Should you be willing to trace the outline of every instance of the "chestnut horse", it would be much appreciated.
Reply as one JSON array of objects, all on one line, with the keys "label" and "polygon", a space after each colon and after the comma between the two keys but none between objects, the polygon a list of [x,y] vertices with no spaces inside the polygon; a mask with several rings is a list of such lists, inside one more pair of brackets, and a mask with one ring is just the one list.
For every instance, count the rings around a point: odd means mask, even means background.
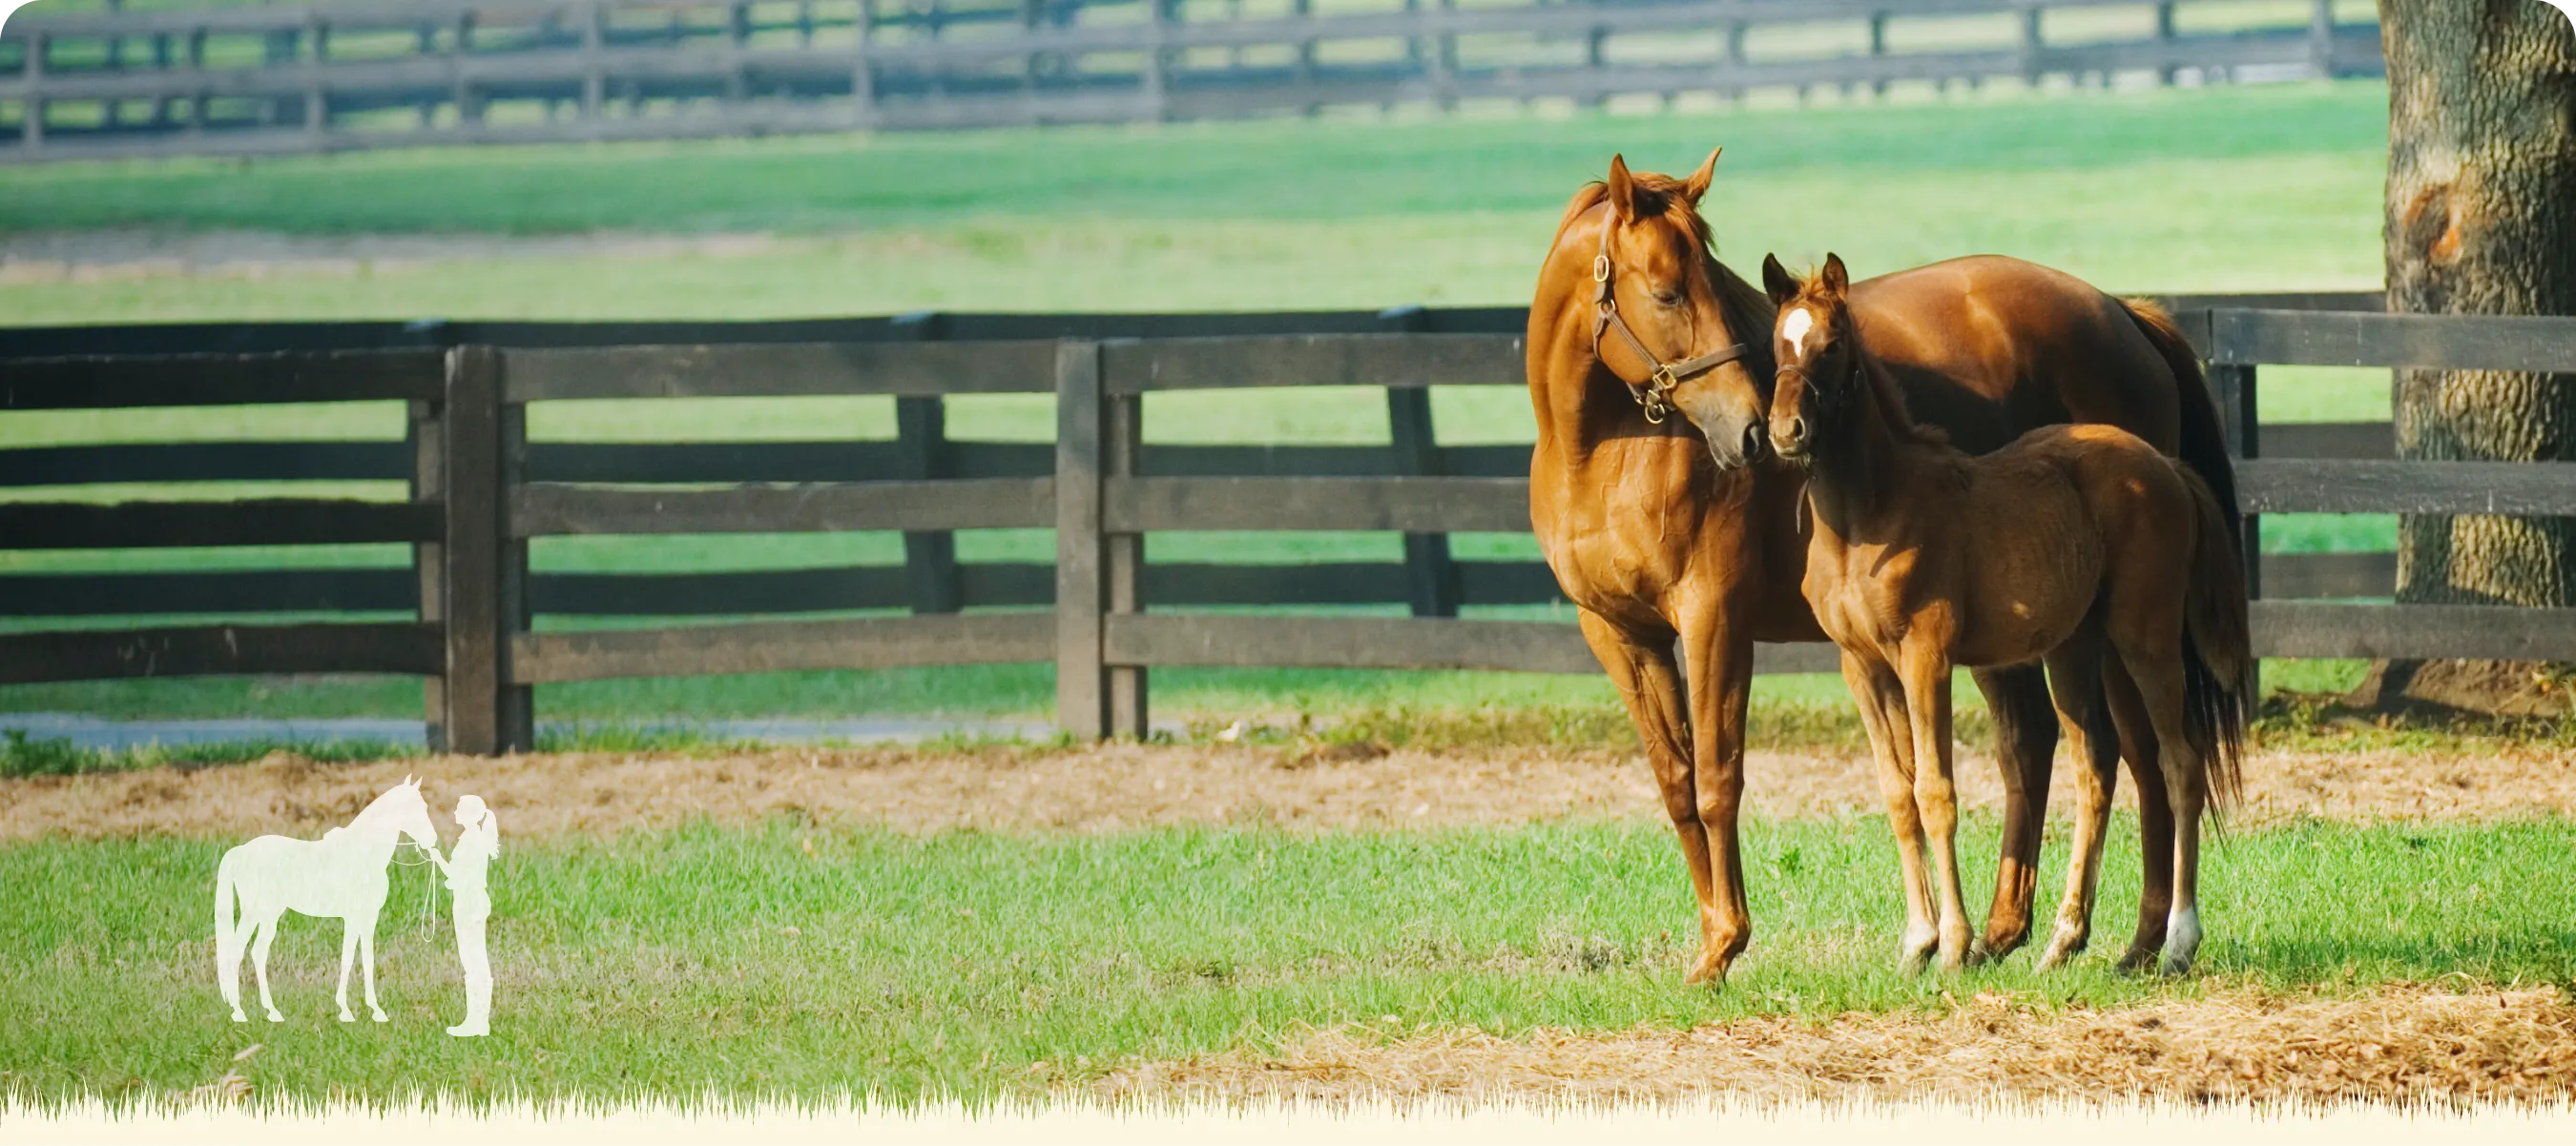
[{"label": "chestnut horse", "polygon": [[[1539,434],[1531,466],[1532,526],[1589,644],[1623,696],[1680,840],[1699,906],[1703,945],[1688,977],[1718,983],[1750,938],[1738,839],[1746,705],[1755,643],[1824,640],[1799,590],[1806,545],[1797,511],[1802,475],[1769,457],[1763,430],[1772,379],[1772,302],[1715,258],[1698,205],[1711,182],[1715,151],[1687,180],[1630,171],[1614,156],[1607,181],[1586,186],[1569,202],[1539,277],[1528,321],[1527,370]],[[1945,427],[1971,452],[1998,448],[2033,426],[2069,421],[2117,424],[2192,465],[2233,513],[2233,486],[2214,409],[2188,344],[2152,308],[2130,307],[2067,275],[2017,260],[1978,256],[1855,283],[1852,298],[1870,349],[1899,380],[1917,417]],[[2056,723],[2042,670],[2028,667],[1976,673],[1995,719],[2006,795],[2004,842],[1984,947],[2000,956],[2027,939]],[[2137,941],[2148,951],[2163,945],[2166,894],[2151,863]],[[2142,785],[2141,820],[2149,855],[2169,847],[2161,785]],[[2113,729],[2096,726],[2088,767],[2113,769]],[[2121,745],[2134,770],[2157,759],[2152,745]]]},{"label": "chestnut horse", "polygon": [[[1803,287],[1766,262],[1766,285],[1779,310],[1773,350],[1778,366],[1767,436],[1781,459],[1807,466],[1806,503],[1812,525],[1802,589],[1821,627],[1842,649],[1842,672],[1866,725],[1905,876],[1907,959],[1918,968],[1936,949],[1945,971],[1963,966],[1970,944],[1957,864],[1951,754],[1951,669],[2045,663],[2057,713],[2080,758],[2100,692],[2137,697],[2110,710],[2125,737],[2159,744],[2159,772],[2176,821],[2170,864],[2172,896],[2160,969],[2171,975],[2189,970],[2202,936],[2196,903],[2199,826],[2206,801],[2235,787],[2252,672],[2243,575],[2225,517],[2204,482],[2133,434],[2104,424],[2038,427],[2002,449],[1973,458],[1909,415],[1893,380],[1856,337],[1844,264],[1832,255]],[[2095,892],[2110,805],[2109,787],[2087,769],[2061,917],[2043,965],[2056,965],[2080,947]]]}]

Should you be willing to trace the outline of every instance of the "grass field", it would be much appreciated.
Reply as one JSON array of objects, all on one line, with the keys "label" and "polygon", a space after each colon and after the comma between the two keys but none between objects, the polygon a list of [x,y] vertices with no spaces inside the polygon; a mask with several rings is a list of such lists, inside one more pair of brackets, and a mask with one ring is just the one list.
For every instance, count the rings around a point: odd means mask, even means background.
[{"label": "grass field", "polygon": [[[2576,893],[2558,874],[2576,834],[2556,820],[2480,827],[2307,824],[2244,832],[2214,854],[2203,975],[2179,982],[2119,978],[2096,957],[2062,973],[2037,974],[2026,955],[1953,981],[1902,977],[1890,957],[1900,908],[1879,824],[1812,820],[1757,825],[1748,840],[1759,940],[1723,994],[1681,986],[1691,916],[1667,830],[1640,824],[1303,836],[1254,827],[1169,829],[1091,838],[957,832],[917,838],[780,823],[749,829],[702,828],[516,845],[495,872],[496,1035],[483,1045],[444,1038],[461,1000],[446,935],[421,930],[418,874],[401,871],[378,953],[389,1026],[329,1020],[334,928],[295,918],[277,941],[274,975],[285,1024],[231,1025],[211,983],[205,880],[225,843],[181,838],[0,846],[0,956],[0,1092],[28,1100],[169,1098],[238,1070],[263,1101],[376,1100],[425,1092],[470,1100],[697,1095],[720,1099],[1006,1097],[1086,1082],[1119,1065],[1239,1046],[1268,1048],[1310,1029],[1354,1027],[1364,1039],[1459,1027],[1510,1035],[1541,1025],[1585,1032],[1673,1029],[1749,1015],[1942,1010],[1947,992],[2012,992],[2045,1009],[2095,1008],[2238,987],[2361,993],[2391,982],[2563,983]],[[2123,943],[2136,866],[2121,825],[2108,866],[2102,946]],[[1976,821],[1962,849],[1990,856],[1992,824]]]},{"label": "grass field", "polygon": [[[1311,122],[391,153],[272,160],[78,164],[0,169],[0,323],[25,324],[359,317],[774,317],[946,309],[1248,309],[1520,302],[1564,198],[1621,150],[1642,167],[1684,170],[1716,143],[1729,149],[1707,207],[1725,255],[1746,268],[1768,249],[1802,262],[1833,248],[1859,267],[1889,268],[1983,250],[2024,255],[2127,290],[2352,289],[2376,284],[2386,95],[2374,83],[2061,94],[1641,116]],[[637,719],[679,712],[1043,711],[1050,687],[1043,665],[984,669],[604,683],[542,690],[548,717]],[[1164,712],[1345,708],[1355,704],[1608,703],[1602,682],[1458,674],[1167,672],[1156,676]],[[529,418],[537,439],[669,440],[892,435],[890,401],[847,400],[539,404]],[[411,714],[419,701],[407,680],[0,687],[0,710],[73,709],[137,715]],[[401,412],[388,404],[225,411],[0,414],[0,446],[217,438],[399,437]],[[1145,434],[1164,442],[1384,442],[1388,431],[1377,392],[1155,395]],[[778,568],[897,560],[894,534],[542,539],[531,548],[538,570]],[[404,564],[401,546],[0,553],[0,570],[33,572]],[[1152,560],[1394,560],[1393,534],[1173,534],[1148,539]],[[2267,419],[2340,420],[2387,416],[2384,374],[2280,370],[2263,379]],[[1446,443],[1531,441],[1527,398],[1512,386],[1435,391],[1437,431]],[[0,497],[401,496],[393,485],[107,486],[0,491]],[[982,440],[1047,440],[1053,415],[1043,398],[1008,396],[954,401],[950,433]],[[2393,518],[2267,518],[2267,548],[2376,551],[2393,546]],[[1044,530],[962,533],[965,560],[1046,560],[1053,546]],[[1452,546],[1465,559],[1532,559],[1527,535],[1459,535]]]}]

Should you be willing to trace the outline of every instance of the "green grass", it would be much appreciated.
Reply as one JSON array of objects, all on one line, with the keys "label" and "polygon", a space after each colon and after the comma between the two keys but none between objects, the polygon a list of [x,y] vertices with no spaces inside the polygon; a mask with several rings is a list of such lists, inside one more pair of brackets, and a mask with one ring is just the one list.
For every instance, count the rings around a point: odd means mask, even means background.
[{"label": "green grass", "polygon": [[[1099,837],[1032,837],[964,831],[917,838],[779,824],[514,844],[495,870],[496,1034],[482,1043],[444,1037],[462,1002],[449,937],[422,922],[419,873],[399,872],[378,952],[388,1025],[330,1021],[335,928],[290,916],[272,968],[284,1024],[230,1024],[212,982],[206,881],[225,842],[160,838],[0,847],[0,959],[0,1093],[35,1102],[158,1100],[238,1069],[261,1102],[382,1101],[425,1092],[466,1100],[993,1098],[1092,1077],[1121,1063],[1243,1046],[1269,1049],[1309,1028],[1345,1026],[1390,1037],[1423,1028],[1675,1028],[1742,1015],[1942,1010],[1942,991],[2011,991],[2042,1007],[2102,1006],[2243,985],[2347,992],[2395,982],[2565,983],[2576,887],[2560,877],[2576,830],[2556,820],[2479,827],[2307,824],[2240,833],[2210,855],[2202,977],[2176,982],[2118,978],[2096,957],[2062,973],[2037,974],[2027,954],[1954,982],[1903,977],[1891,960],[1901,909],[1884,826],[1860,821],[1754,824],[1747,838],[1756,941],[1723,994],[1681,985],[1694,919],[1666,828],[1636,824],[1311,836],[1253,827],[1172,829]],[[2136,896],[2131,826],[2119,825],[2108,862],[2100,947],[2122,946]],[[1992,823],[1972,818],[1962,852],[1992,855]]]},{"label": "green grass", "polygon": [[0,171],[0,233],[127,228],[176,233],[230,229],[325,237],[380,233],[521,236],[759,232],[782,236],[772,244],[644,253],[552,248],[516,258],[489,241],[431,260],[353,258],[260,273],[0,282],[0,313],[21,324],[179,319],[381,317],[769,317],[911,310],[1199,310],[1521,302],[1564,200],[1619,150],[1642,167],[1685,171],[1717,143],[1729,148],[1707,208],[1727,254],[1748,267],[1767,249],[1807,262],[1834,248],[1865,274],[1983,250],[2024,255],[2124,290],[2368,288],[2378,282],[2385,89],[2359,83],[2102,95],[2084,93],[1653,116],[1294,122],[526,149],[439,150],[294,159],[61,165]]},{"label": "green grass", "polygon": [[455,232],[531,235],[616,231],[821,231],[933,224],[975,217],[1339,219],[1554,209],[1582,179],[1599,177],[1613,149],[1658,169],[1685,170],[1715,144],[1727,145],[1726,176],[1748,184],[1800,173],[1846,182],[1884,182],[1897,175],[2123,169],[2139,164],[2370,154],[2385,147],[2385,89],[2372,83],[2035,96],[2010,93],[1935,102],[1626,117],[1431,119],[1384,123],[1321,120],[526,148],[432,149],[257,161],[177,160],[53,165],[0,172],[0,226],[13,231],[119,228],[236,229],[308,234]]}]

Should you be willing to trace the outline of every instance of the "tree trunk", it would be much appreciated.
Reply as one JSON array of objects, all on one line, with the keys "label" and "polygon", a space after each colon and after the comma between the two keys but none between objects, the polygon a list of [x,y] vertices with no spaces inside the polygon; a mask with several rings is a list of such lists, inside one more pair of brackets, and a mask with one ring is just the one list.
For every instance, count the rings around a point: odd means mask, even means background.
[{"label": "tree trunk", "polygon": [[[2576,32],[2558,11],[2535,0],[2380,0],[2390,91],[2390,144],[2384,238],[2390,312],[2503,315],[2576,315]],[[2394,378],[2396,437],[2402,459],[2576,461],[2576,377],[2512,372],[2401,370]],[[2576,519],[2408,516],[2400,519],[2397,596],[2400,602],[2576,607]],[[2383,704],[2403,696],[2490,711],[2566,709],[2544,666],[2467,662],[2377,666],[2362,698]]]}]

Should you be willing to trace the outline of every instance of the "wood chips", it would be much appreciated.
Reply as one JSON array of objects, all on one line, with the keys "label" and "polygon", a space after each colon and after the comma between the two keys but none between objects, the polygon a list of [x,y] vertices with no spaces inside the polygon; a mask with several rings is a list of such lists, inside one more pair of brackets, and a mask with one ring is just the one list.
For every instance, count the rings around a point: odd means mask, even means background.
[{"label": "wood chips", "polygon": [[1103,1098],[1156,1102],[1523,1102],[1568,1108],[1716,1099],[1789,1103],[1957,1101],[2008,1107],[2069,1102],[2450,1103],[2566,1103],[2576,1092],[2576,1008],[2554,988],[2461,994],[2402,987],[2363,998],[2282,997],[2248,990],[2105,1011],[2037,1008],[2012,997],[1984,993],[1937,1016],[1849,1014],[1820,1024],[1787,1017],[1743,1019],[1685,1031],[1643,1030],[1607,1035],[1542,1030],[1514,1038],[1450,1031],[1384,1039],[1353,1031],[1320,1032],[1274,1055],[1239,1052],[1134,1066],[1109,1075],[1092,1089]]}]

